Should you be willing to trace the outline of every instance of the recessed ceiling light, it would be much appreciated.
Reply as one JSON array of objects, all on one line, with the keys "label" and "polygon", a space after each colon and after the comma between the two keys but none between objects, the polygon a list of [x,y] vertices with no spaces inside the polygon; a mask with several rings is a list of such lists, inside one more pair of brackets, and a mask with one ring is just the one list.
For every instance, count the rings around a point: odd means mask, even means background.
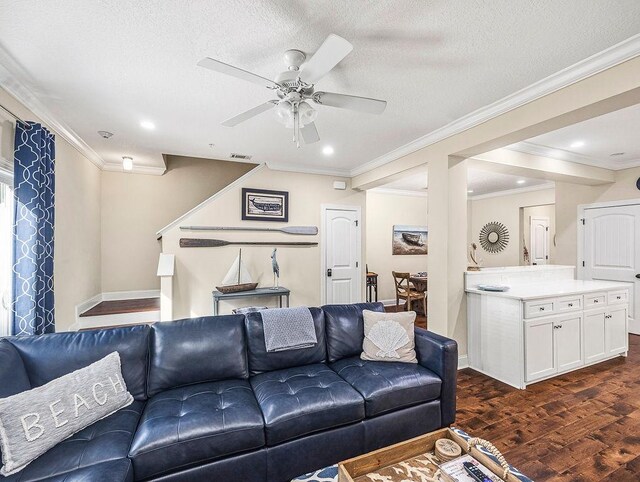
[{"label": "recessed ceiling light", "polygon": [[572,148],[577,148],[581,147],[585,145],[585,142],[583,141],[575,141],[569,146]]},{"label": "recessed ceiling light", "polygon": [[150,130],[156,129],[155,128],[155,124],[149,121],[144,120],[146,121],[140,121],[140,126],[145,129]]},{"label": "recessed ceiling light", "polygon": [[468,190],[467,193],[472,193],[475,191],[471,190]]},{"label": "recessed ceiling light", "polygon": [[522,179],[518,179],[520,180],[517,180],[517,184],[522,184],[526,183],[526,180]]},{"label": "recessed ceiling light", "polygon": [[334,152],[334,148],[331,146],[325,146],[322,150],[323,154],[328,155],[332,155]]},{"label": "recessed ceiling light", "polygon": [[126,171],[131,171],[133,168],[133,158],[129,156],[124,156],[122,157],[123,165],[123,169]]},{"label": "recessed ceiling light", "polygon": [[102,131],[97,131],[98,134],[105,139],[108,139],[112,137],[113,135],[114,134],[108,131],[100,130]]}]

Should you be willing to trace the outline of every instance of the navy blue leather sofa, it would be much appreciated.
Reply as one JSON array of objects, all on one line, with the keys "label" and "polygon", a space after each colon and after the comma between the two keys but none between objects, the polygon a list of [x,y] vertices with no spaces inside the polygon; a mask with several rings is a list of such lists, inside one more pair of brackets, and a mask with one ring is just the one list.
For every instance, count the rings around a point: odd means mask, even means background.
[{"label": "navy blue leather sofa", "polygon": [[148,480],[171,481],[183,480],[230,481],[286,481],[298,475],[336,463],[341,460],[448,425],[454,421],[457,360],[457,345],[453,340],[416,328],[416,347],[419,364],[361,361],[360,356],[363,338],[362,309],[383,310],[381,303],[312,307],[318,344],[311,348],[273,353],[266,353],[260,313],[197,318],[145,326],[1,339],[0,344],[0,399],[41,385],[93,362],[116,350],[120,353],[124,378],[135,401],[128,407],[96,423],[57,445],[17,474],[0,480],[15,482],[41,481],[90,482]]}]

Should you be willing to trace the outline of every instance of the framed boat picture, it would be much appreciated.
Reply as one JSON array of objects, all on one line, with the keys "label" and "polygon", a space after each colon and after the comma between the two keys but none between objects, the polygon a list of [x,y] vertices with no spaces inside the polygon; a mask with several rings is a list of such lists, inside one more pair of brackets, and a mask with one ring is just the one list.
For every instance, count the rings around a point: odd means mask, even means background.
[{"label": "framed boat picture", "polygon": [[288,222],[288,192],[246,188],[242,188],[242,220]]},{"label": "framed boat picture", "polygon": [[392,252],[393,255],[424,255],[428,254],[428,230],[426,226],[393,225]]}]

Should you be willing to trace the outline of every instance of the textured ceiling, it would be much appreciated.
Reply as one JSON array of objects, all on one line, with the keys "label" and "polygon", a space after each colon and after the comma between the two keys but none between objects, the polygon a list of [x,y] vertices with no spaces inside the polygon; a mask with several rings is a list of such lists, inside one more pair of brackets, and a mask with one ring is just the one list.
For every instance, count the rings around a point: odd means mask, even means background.
[{"label": "textured ceiling", "polygon": [[[636,0],[403,0],[371,2],[367,0],[261,1],[250,0],[182,1],[120,0],[0,0],[0,48],[42,103],[80,135],[107,162],[119,162],[122,155],[133,155],[137,164],[161,165],[161,153],[227,158],[231,151],[253,155],[253,160],[308,168],[349,170],[640,32],[640,3]],[[238,81],[195,66],[206,55],[271,78],[283,69],[282,51],[294,47],[311,54],[332,31],[353,43],[354,51],[317,85],[323,90],[387,99],[387,111],[379,117],[319,106],[317,125],[322,141],[296,150],[287,131],[267,113],[230,130],[218,126],[221,121],[271,98],[268,89]],[[116,134],[109,142],[97,137],[96,130],[109,130]],[[147,119],[157,124],[155,131],[144,131],[138,123]],[[320,149],[328,143],[336,149],[332,157],[323,156]]]},{"label": "textured ceiling", "polygon": [[[469,196],[471,197],[516,189],[529,188],[542,185],[551,185],[548,180],[529,178],[474,168],[468,168],[467,173],[467,187],[470,191]],[[426,192],[427,181],[428,177],[426,172],[414,173],[411,175],[380,186],[383,189],[393,189],[407,191]],[[525,181],[520,183],[517,181]]]},{"label": "textured ceiling", "polygon": [[[604,115],[529,139],[527,142],[515,144],[511,148],[525,152],[535,150],[540,154],[554,158],[567,160],[616,170],[640,166],[640,104]],[[577,142],[582,142],[582,146],[571,146]]]}]

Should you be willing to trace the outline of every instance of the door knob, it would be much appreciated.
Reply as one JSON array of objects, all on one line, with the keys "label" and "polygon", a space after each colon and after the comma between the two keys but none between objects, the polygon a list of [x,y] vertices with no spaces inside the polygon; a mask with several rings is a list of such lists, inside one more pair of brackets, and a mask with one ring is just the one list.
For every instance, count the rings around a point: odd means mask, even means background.
[{"label": "door knob", "polygon": [[640,272],[638,275],[637,273],[635,277],[639,279],[640,279]]},{"label": "door knob", "polygon": [[327,277],[332,277],[332,269],[327,269]]}]

